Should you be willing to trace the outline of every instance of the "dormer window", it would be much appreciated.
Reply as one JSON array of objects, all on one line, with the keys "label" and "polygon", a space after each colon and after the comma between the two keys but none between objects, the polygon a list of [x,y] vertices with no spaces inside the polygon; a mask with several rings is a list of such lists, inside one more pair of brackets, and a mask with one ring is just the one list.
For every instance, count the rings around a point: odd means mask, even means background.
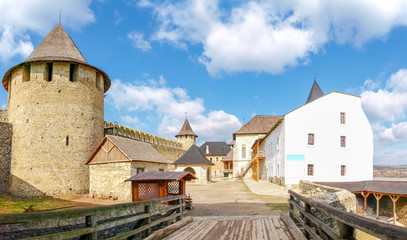
[{"label": "dormer window", "polygon": [[206,145],[206,154],[209,154],[209,145]]}]

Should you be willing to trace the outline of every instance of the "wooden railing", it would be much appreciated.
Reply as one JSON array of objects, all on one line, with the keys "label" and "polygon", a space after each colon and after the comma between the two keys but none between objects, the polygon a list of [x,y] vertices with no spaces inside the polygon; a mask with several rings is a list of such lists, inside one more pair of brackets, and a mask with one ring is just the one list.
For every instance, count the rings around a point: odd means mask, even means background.
[{"label": "wooden railing", "polygon": [[[370,235],[383,239],[407,239],[407,228],[392,225],[380,222],[357,215],[345,211],[331,206],[300,194],[293,191],[289,190],[290,197],[289,201],[290,209],[290,217],[296,222],[301,224],[304,229],[304,233],[307,238],[320,239],[355,239],[355,228]],[[336,231],[322,220],[314,212],[319,211],[332,219],[340,231]]]},{"label": "wooden railing", "polygon": [[265,151],[258,151],[258,153],[256,157],[259,158],[264,158],[265,156]]},{"label": "wooden railing", "polygon": [[[169,197],[157,199],[114,205],[97,207],[45,212],[13,214],[0,214],[0,235],[5,239],[66,239],[70,238],[89,239],[125,239],[136,235],[145,237],[151,234],[153,227],[157,228],[162,223],[170,223],[181,220],[183,208],[182,200],[186,195],[178,195]],[[160,203],[175,201],[175,205],[165,205]]]}]

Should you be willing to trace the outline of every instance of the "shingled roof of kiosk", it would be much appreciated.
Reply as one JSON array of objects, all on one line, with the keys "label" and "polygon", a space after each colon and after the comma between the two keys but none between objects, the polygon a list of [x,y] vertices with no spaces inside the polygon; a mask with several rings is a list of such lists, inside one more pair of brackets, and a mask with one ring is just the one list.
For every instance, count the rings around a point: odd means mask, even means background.
[{"label": "shingled roof of kiosk", "polygon": [[198,178],[189,172],[166,172],[162,171],[160,172],[145,172],[139,173],[124,181],[144,182],[145,181],[178,181],[182,179],[188,181]]}]

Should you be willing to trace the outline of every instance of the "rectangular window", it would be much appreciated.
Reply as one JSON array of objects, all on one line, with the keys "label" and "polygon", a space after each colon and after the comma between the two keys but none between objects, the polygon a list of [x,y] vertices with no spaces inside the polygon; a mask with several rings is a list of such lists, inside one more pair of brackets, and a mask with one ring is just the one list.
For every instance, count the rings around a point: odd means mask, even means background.
[{"label": "rectangular window", "polygon": [[341,136],[340,141],[341,148],[342,147],[346,147],[346,136]]},{"label": "rectangular window", "polygon": [[314,174],[314,165],[312,164],[308,164],[307,167],[307,175],[309,176],[313,176]]},{"label": "rectangular window", "polygon": [[314,145],[315,141],[314,143],[314,134],[313,133],[309,133],[308,136],[308,145]]},{"label": "rectangular window", "polygon": [[70,145],[69,144],[69,136],[66,136],[66,146]]},{"label": "rectangular window", "polygon": [[78,64],[70,64],[70,72],[69,79],[72,83],[73,82],[76,80],[76,76],[78,67]]},{"label": "rectangular window", "polygon": [[25,64],[23,67],[23,71],[22,80],[23,82],[27,82],[30,81],[30,64]]},{"label": "rectangular window", "polygon": [[341,165],[341,176],[345,176],[346,174],[346,165]]},{"label": "rectangular window", "polygon": [[53,71],[53,64],[52,62],[50,63],[46,63],[46,67],[45,71],[46,75],[45,73],[44,75],[46,79],[45,80],[49,82],[52,81]]},{"label": "rectangular window", "polygon": [[137,168],[137,174],[144,172],[144,168]]},{"label": "rectangular window", "polygon": [[340,122],[341,124],[345,124],[346,122],[346,116],[345,112],[341,112],[340,115]]},{"label": "rectangular window", "polygon": [[164,169],[159,169],[159,171],[164,171]]},{"label": "rectangular window", "polygon": [[245,159],[246,157],[246,145],[242,145],[242,158]]},{"label": "rectangular window", "polygon": [[101,80],[101,74],[98,72],[96,72],[96,88],[100,90],[101,90],[102,83]]}]

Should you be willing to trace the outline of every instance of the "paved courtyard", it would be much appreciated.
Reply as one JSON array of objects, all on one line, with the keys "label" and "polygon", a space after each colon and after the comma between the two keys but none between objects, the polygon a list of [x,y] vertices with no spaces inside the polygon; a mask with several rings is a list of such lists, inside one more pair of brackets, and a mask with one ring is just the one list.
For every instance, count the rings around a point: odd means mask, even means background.
[{"label": "paved courtyard", "polygon": [[287,213],[288,208],[287,195],[278,196],[268,195],[259,195],[252,193],[246,185],[241,181],[215,181],[217,182],[206,184],[187,184],[187,194],[191,195],[193,203],[193,209],[187,214],[190,216],[237,216],[260,215],[272,215],[276,216],[280,215],[281,211]]}]

